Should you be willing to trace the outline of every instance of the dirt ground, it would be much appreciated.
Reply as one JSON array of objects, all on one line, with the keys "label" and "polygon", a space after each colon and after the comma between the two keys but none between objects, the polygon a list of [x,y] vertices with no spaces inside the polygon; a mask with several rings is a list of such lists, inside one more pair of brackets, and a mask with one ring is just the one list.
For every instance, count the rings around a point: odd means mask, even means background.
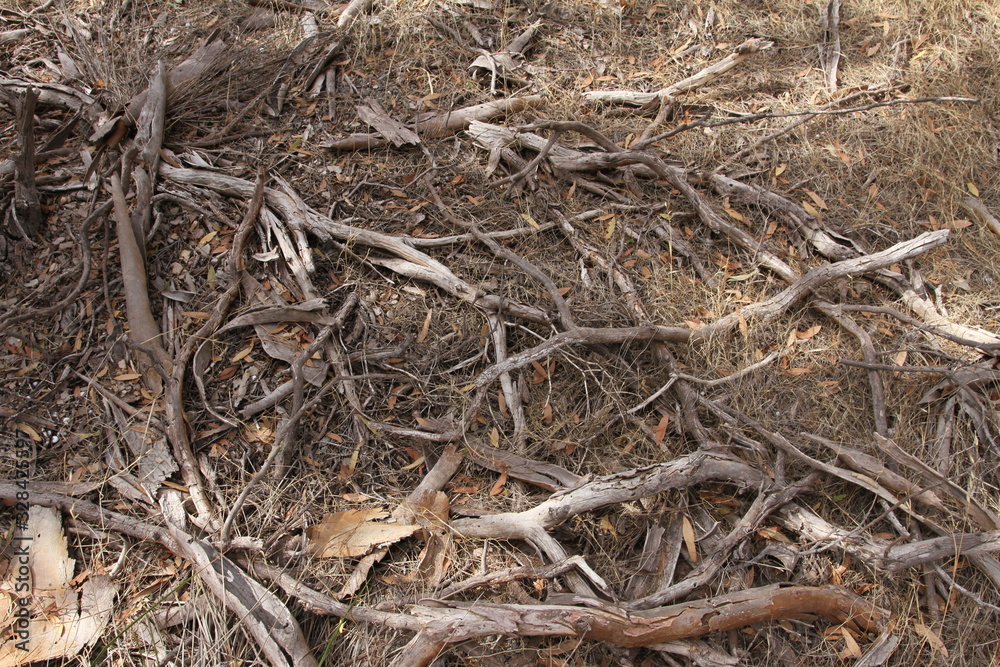
[{"label": "dirt ground", "polygon": [[4,1],[0,7],[0,462],[4,535],[0,590],[0,666],[36,660],[119,665],[809,665],[1000,664],[1000,367],[1000,6],[957,0],[553,0],[390,0],[329,5],[323,0]]}]

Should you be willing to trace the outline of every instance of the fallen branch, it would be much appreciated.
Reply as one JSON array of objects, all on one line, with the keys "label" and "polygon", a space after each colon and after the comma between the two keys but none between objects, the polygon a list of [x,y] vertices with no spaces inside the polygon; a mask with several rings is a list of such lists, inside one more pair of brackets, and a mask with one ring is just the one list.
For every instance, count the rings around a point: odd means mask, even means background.
[{"label": "fallen branch", "polygon": [[[504,99],[417,118],[414,124],[415,132],[423,139],[436,138],[467,129],[473,121],[482,121],[519,112],[532,107],[541,106],[544,102],[544,98],[538,95]],[[354,134],[322,144],[321,148],[341,151],[370,150],[388,146],[391,142],[379,132]]]},{"label": "fallen branch", "polygon": [[17,156],[14,162],[15,171],[14,178],[14,200],[10,215],[12,224],[23,238],[30,244],[34,243],[43,219],[35,183],[34,110],[39,97],[38,89],[30,88],[22,93],[17,106]]},{"label": "fallen branch", "polygon": [[555,493],[547,500],[526,511],[513,513],[509,512],[473,518],[457,519],[452,522],[452,528],[458,536],[467,539],[528,539],[540,529],[547,530],[578,514],[614,504],[632,501],[671,489],[684,488],[712,480],[729,482],[742,489],[765,486],[766,478],[760,471],[724,453],[700,451],[666,463],[601,477],[572,489]]},{"label": "fallen branch", "polygon": [[626,647],[638,647],[693,637],[775,620],[813,618],[818,615],[833,623],[845,624],[863,632],[878,632],[886,619],[886,611],[840,586],[768,586],[670,606],[641,611],[630,611],[608,604],[598,608],[577,606],[439,602],[435,607],[413,605],[404,613],[385,612],[343,604],[306,586],[278,568],[258,565],[259,571],[313,612],[418,633],[423,641],[413,642],[393,665],[426,665],[450,644],[486,636],[566,636],[606,642]]},{"label": "fallen branch", "polygon": [[584,93],[584,101],[590,103],[606,103],[642,106],[659,99],[662,105],[669,98],[702,86],[737,66],[758,51],[770,48],[774,42],[760,38],[750,38],[735,48],[733,52],[721,60],[704,68],[695,74],[653,93],[644,93],[620,90],[612,91],[589,91]]}]

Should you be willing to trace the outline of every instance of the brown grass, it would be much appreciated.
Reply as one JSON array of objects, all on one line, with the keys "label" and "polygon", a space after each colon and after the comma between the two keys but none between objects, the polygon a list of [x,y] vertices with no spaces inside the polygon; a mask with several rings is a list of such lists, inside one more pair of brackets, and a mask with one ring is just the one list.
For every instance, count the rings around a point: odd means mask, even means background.
[{"label": "brown grass", "polygon": [[[973,96],[980,101],[904,105],[816,118],[726,168],[799,202],[814,192],[828,204],[822,220],[879,250],[937,224],[969,217],[961,202],[973,190],[996,212],[1000,207],[1000,13],[988,2],[858,0],[842,7],[842,92],[904,84],[906,96]],[[351,32],[340,90],[332,102],[296,91],[279,119],[252,112],[231,131],[259,134],[201,153],[248,178],[259,163],[288,180],[311,206],[389,233],[455,234],[414,179],[436,162],[435,182],[455,215],[490,231],[522,226],[524,213],[543,223],[609,204],[546,171],[538,188],[513,194],[493,187],[486,156],[461,135],[428,142],[427,149],[331,155],[319,148],[329,138],[366,130],[353,107],[371,96],[398,118],[490,101],[488,86],[471,81],[465,67],[476,56],[424,21],[425,11],[469,34],[438,4],[396,1],[359,20]],[[580,92],[595,89],[657,90],[706,66],[751,35],[771,38],[776,44],[718,80],[683,97],[669,128],[714,107],[716,114],[811,110],[831,101],[817,63],[818,3],[778,0],[659,1],[542,3],[538,0],[481,11],[456,6],[497,49],[554,5],[521,74],[548,98],[537,117],[585,122],[620,143],[640,134],[651,119],[639,111],[581,106]],[[143,401],[134,386],[108,379],[129,367],[120,321],[116,254],[98,233],[91,239],[108,265],[110,303],[105,304],[98,270],[80,300],[54,323],[5,332],[9,353],[0,366],[3,404],[22,411],[44,394],[43,415],[69,429],[58,443],[40,443],[38,479],[106,479],[104,450],[113,437],[101,398],[74,379],[59,378],[67,359],[129,401]],[[773,364],[709,394],[789,437],[803,430],[870,452],[873,420],[866,373],[836,361],[863,358],[855,338],[803,305],[771,324],[696,348],[674,350],[685,373],[710,380],[737,372],[816,323],[824,328]],[[650,356],[631,346],[605,356],[584,348],[559,354],[551,381],[526,385],[529,441],[522,454],[595,476],[666,460],[693,447],[677,426],[675,398],[632,416],[628,411],[670,379]],[[357,445],[357,434],[339,393],[302,426],[301,458],[288,481],[260,483],[246,503],[236,532],[266,542],[266,556],[321,592],[337,593],[354,563],[305,556],[302,529],[327,513],[355,507],[343,494],[365,493],[371,505],[393,507],[421,480],[424,468],[409,469],[414,441],[368,434],[353,476],[337,475]],[[413,384],[391,408],[387,399],[403,380],[360,382],[368,419],[412,427],[415,417],[458,418],[469,404],[463,391],[490,359],[444,374],[480,352],[483,317],[432,289],[360,263],[351,249],[319,248],[315,283],[335,303],[350,290],[363,300],[363,346],[387,349],[419,329],[429,308],[437,313],[426,340],[408,350],[399,364]],[[40,14],[49,32],[18,46],[0,46],[0,64],[43,78],[46,68],[31,59],[65,50],[81,65],[80,88],[99,90],[112,110],[143,89],[155,61],[178,62],[215,28],[230,31],[252,12],[245,2],[149,2],[72,3]],[[112,568],[122,552],[120,604],[105,639],[109,664],[146,665],[156,653],[137,633],[132,621],[187,605],[189,621],[162,630],[161,646],[177,664],[206,665],[258,660],[252,640],[197,582],[189,567],[157,548],[83,530],[71,539],[79,559],[95,572]],[[756,268],[754,258],[705,232],[690,216],[674,221],[721,282],[715,289],[697,280],[686,261],[662,259],[667,247],[648,230],[655,213],[622,212],[614,233],[600,219],[577,224],[585,238],[628,272],[656,323],[712,320],[774,293],[781,282]],[[935,654],[913,623],[930,625],[950,653],[941,663],[975,667],[999,660],[995,612],[955,593],[929,618],[920,571],[886,576],[831,550],[809,554],[792,574],[737,564],[723,578],[731,584],[784,580],[813,584],[841,581],[892,611],[902,645],[887,665],[928,664]],[[293,13],[277,12],[273,29],[235,37],[237,57],[203,86],[183,92],[171,113],[166,145],[176,151],[226,124],[233,102],[247,104],[276,74],[302,31]],[[723,507],[691,491],[573,519],[555,535],[621,592],[633,575],[649,521],[682,511],[726,533],[750,502]],[[976,223],[915,264],[954,320],[998,330],[1000,239]],[[610,279],[594,270],[583,283],[578,258],[556,230],[507,244],[565,286],[580,325],[630,325],[633,318]],[[208,203],[216,218],[171,208],[150,258],[155,288],[204,292],[209,259],[196,254],[196,240],[243,213],[221,197]],[[813,624],[790,623],[707,639],[714,646],[746,654],[742,664],[839,664],[843,640],[824,640]],[[409,638],[386,629],[317,616],[290,605],[323,664],[388,665]],[[934,414],[917,401],[941,379],[933,374],[883,374],[894,439],[919,458],[934,460]],[[695,171],[708,170],[794,118],[774,118],[685,132],[656,148]],[[471,283],[525,303],[552,304],[535,282],[471,242],[433,253]],[[879,315],[857,315],[886,363],[903,350],[910,365],[972,362],[976,356]],[[947,476],[1000,513],[999,456],[960,419]],[[397,543],[352,601],[356,606],[396,605],[434,595],[419,584],[403,584],[419,559],[419,544]],[[268,446],[233,433],[210,457],[221,507],[231,503],[267,454]],[[528,545],[458,540],[448,576],[457,581],[488,570],[543,562]],[[518,511],[545,496],[512,480],[498,496],[488,494],[497,476],[466,463],[461,472],[476,493],[451,494],[457,510]],[[803,500],[834,523],[856,529],[882,514],[885,509],[846,483],[827,483]],[[558,644],[559,639],[495,638],[451,651],[439,664],[493,664]],[[659,653],[585,644],[557,657],[566,664],[673,664]],[[249,397],[275,386],[285,368],[257,347],[232,382],[247,377]],[[634,204],[668,203],[679,214],[690,208],[660,185],[604,183]],[[29,280],[41,274],[28,256],[19,272],[3,271],[4,308],[33,299]],[[823,288],[832,301],[879,304],[891,296],[861,279]],[[961,585],[995,606],[1000,597],[971,565],[943,563]],[[472,436],[500,429],[502,446],[514,445],[494,389]],[[80,220],[71,196],[52,194],[52,241]],[[507,343],[513,352],[536,344],[549,330],[511,327]],[[215,340],[214,354],[227,361],[249,341],[242,330]],[[92,500],[125,513],[142,513],[108,487]],[[74,40],[60,25],[65,18],[89,24],[93,40]],[[12,111],[0,104],[0,143],[12,148]],[[760,210],[742,209],[752,234],[761,234],[770,220]],[[280,280],[281,269],[258,262],[250,269],[258,279]],[[664,411],[674,419],[662,444],[650,436]],[[486,600],[516,600],[509,588],[469,592]],[[208,402],[230,409],[229,387],[214,385]],[[14,348],[22,344],[43,351],[37,366]],[[794,239],[779,227],[772,243],[784,253]],[[769,543],[763,534],[748,542],[747,561]],[[801,440],[809,454],[832,461],[831,453]],[[317,15],[321,29],[332,31],[336,16]],[[274,427],[279,416],[272,410],[254,421]],[[790,480],[810,472],[803,465],[789,463]],[[996,420],[996,394],[985,393],[990,418]],[[45,255],[48,263],[72,263],[66,253]],[[622,233],[625,223],[645,232],[639,240]],[[887,519],[867,530],[893,533]],[[199,412],[196,431],[214,421]],[[75,336],[88,356],[70,352]],[[714,260],[740,264],[727,273]],[[202,410],[192,387],[190,410]],[[803,271],[819,260],[798,258]],[[522,595],[539,595],[524,581]],[[542,419],[545,400],[554,418]]]}]

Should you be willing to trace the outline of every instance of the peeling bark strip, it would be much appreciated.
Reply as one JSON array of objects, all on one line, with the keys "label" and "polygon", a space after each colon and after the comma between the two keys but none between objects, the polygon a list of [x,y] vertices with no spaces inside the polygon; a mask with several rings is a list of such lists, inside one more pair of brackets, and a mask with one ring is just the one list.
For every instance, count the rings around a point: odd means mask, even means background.
[{"label": "peeling bark strip", "polygon": [[30,87],[22,93],[17,105],[17,137],[18,153],[14,163],[15,178],[14,187],[15,193],[11,222],[26,240],[33,241],[37,235],[43,219],[35,183],[34,109],[39,98],[39,90]]}]

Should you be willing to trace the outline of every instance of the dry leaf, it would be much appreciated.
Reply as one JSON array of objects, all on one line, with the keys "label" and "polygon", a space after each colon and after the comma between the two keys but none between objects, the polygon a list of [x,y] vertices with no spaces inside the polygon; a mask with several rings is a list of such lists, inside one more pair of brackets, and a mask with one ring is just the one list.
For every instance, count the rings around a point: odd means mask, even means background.
[{"label": "dry leaf", "polygon": [[341,600],[354,594],[361,588],[367,579],[368,575],[375,564],[381,561],[388,553],[388,549],[381,549],[366,556],[360,560],[352,573],[339,591],[335,594],[336,599]]},{"label": "dry leaf", "polygon": [[815,192],[808,189],[804,189],[804,191],[812,200],[815,204],[817,208],[824,210],[828,210],[828,206],[823,198]]},{"label": "dry leaf", "polygon": [[945,658],[949,657],[949,653],[944,643],[938,635],[931,629],[915,618],[913,622],[914,629],[918,634],[928,642],[934,652],[940,652]]},{"label": "dry leaf", "polygon": [[798,340],[807,340],[813,337],[821,331],[823,325],[817,324],[803,331],[796,331],[795,335]]},{"label": "dry leaf", "polygon": [[654,430],[655,438],[655,443],[658,447],[662,442],[666,434],[670,419],[669,414],[664,414],[659,421]]},{"label": "dry leaf", "polygon": [[537,222],[532,216],[526,213],[522,213],[521,216],[524,220],[536,230],[540,230],[540,226]]},{"label": "dry leaf", "polygon": [[489,494],[490,496],[494,496],[498,495],[502,492],[505,485],[508,479],[508,473],[507,469],[503,469],[500,476],[490,489]]},{"label": "dry leaf", "polygon": [[686,515],[682,515],[682,529],[683,539],[687,549],[689,558],[694,563],[698,563],[698,556],[696,546],[696,542],[693,524]]},{"label": "dry leaf", "polygon": [[789,374],[793,376],[797,376],[805,374],[812,372],[810,368],[797,367],[795,368],[790,368],[785,371]]},{"label": "dry leaf", "polygon": [[945,222],[940,225],[941,229],[960,230],[972,226],[973,222],[967,219],[953,219],[953,220]]},{"label": "dry leaf", "polygon": [[41,442],[42,438],[34,428],[27,424],[22,422],[17,422],[16,426],[19,430],[23,432],[27,435],[35,442]]},{"label": "dry leaf", "polygon": [[412,535],[420,529],[420,525],[408,524],[408,525],[380,523],[376,520],[387,517],[389,513],[379,509],[359,509],[340,512],[326,515],[321,523],[310,526],[307,530],[309,541],[309,550],[321,558],[346,558],[363,556],[376,548],[389,545]]},{"label": "dry leaf", "polygon": [[424,321],[416,339],[417,344],[423,343],[428,334],[433,314],[433,310],[431,307],[428,311]]}]

